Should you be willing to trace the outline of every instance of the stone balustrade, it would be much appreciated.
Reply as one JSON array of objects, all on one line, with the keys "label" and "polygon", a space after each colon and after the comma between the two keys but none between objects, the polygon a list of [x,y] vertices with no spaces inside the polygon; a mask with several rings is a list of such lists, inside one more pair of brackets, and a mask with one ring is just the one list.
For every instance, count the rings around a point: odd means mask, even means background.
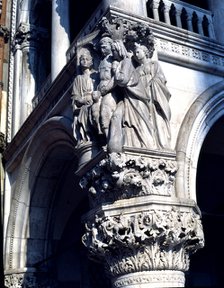
[{"label": "stone balustrade", "polygon": [[202,36],[205,36],[214,39],[215,37],[212,18],[212,13],[209,11],[189,4],[178,0],[149,0],[147,3],[147,9],[148,17],[153,19],[157,21],[163,22],[169,25],[172,25],[189,31],[194,32]]}]

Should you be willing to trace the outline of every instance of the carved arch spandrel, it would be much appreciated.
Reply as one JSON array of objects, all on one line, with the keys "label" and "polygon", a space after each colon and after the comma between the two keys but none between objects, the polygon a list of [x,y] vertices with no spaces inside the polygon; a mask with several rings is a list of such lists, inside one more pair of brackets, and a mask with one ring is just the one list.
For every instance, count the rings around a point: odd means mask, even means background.
[{"label": "carved arch spandrel", "polygon": [[177,139],[176,149],[178,166],[179,167],[176,179],[176,189],[177,197],[191,199],[197,202],[196,183],[197,164],[202,145],[210,129],[217,120],[224,115],[224,81],[222,81],[210,87],[206,90],[197,98],[188,111],[181,126]]}]

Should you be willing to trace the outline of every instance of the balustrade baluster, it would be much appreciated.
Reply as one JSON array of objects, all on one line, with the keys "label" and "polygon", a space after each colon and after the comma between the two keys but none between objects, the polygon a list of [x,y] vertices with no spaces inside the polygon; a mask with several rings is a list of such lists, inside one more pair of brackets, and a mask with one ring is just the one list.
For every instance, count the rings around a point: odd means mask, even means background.
[{"label": "balustrade baluster", "polygon": [[208,33],[210,38],[215,39],[215,35],[214,28],[212,21],[213,20],[208,20]]},{"label": "balustrade baluster", "polygon": [[169,25],[171,24],[169,10],[170,12],[170,5],[165,4],[164,9],[164,13],[165,23]]},{"label": "balustrade baluster", "polygon": [[198,28],[198,33],[203,36],[206,35],[204,33],[203,24],[202,26],[203,18],[201,14],[198,18],[197,24]]},{"label": "balustrade baluster", "polygon": [[181,10],[180,9],[176,9],[176,21],[177,27],[182,28],[181,15]]},{"label": "balustrade baluster", "polygon": [[193,32],[192,17],[192,15],[187,12],[187,24],[188,28],[187,26],[188,29],[186,29],[190,31]]},{"label": "balustrade baluster", "polygon": [[172,25],[184,29],[188,30],[188,31],[197,33],[200,35],[208,37],[215,39],[215,35],[212,21],[210,12],[206,12],[206,11],[192,5],[186,4],[186,6],[183,2],[175,0],[176,1],[168,0],[148,0],[148,4],[147,4],[150,8],[150,15],[147,16],[157,21],[164,22],[169,25]]},{"label": "balustrade baluster", "polygon": [[159,21],[160,20],[159,17],[159,1],[154,0],[152,4],[152,6],[153,16],[154,20]]}]

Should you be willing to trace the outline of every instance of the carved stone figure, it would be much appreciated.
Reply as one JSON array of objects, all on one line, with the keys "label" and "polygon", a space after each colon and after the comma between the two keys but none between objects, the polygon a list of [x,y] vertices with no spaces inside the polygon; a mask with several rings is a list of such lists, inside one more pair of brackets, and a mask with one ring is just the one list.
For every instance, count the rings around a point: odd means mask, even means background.
[{"label": "carved stone figure", "polygon": [[94,128],[98,127],[99,123],[97,123],[99,120],[99,104],[93,105],[99,102],[99,98],[97,93],[95,93],[98,82],[97,81],[97,72],[93,68],[93,59],[88,49],[82,48],[80,55],[79,62],[81,71],[80,75],[76,76],[73,83],[72,98],[72,102],[74,114],[74,136],[79,144],[82,144],[86,142],[91,141],[94,137],[94,133],[98,133]]},{"label": "carved stone figure", "polygon": [[122,96],[122,100],[120,100],[114,113],[111,119],[109,140],[108,144],[110,152],[121,152],[123,146],[143,148],[151,149],[156,148],[155,136],[151,113],[151,102],[140,79],[124,45],[123,41],[119,40],[113,42],[113,56],[117,61],[117,66],[114,70],[114,80],[116,85],[120,87]]},{"label": "carved stone figure", "polygon": [[116,92],[114,88],[113,66],[113,61],[114,61],[112,53],[112,45],[113,41],[110,37],[106,36],[102,37],[99,43],[100,49],[101,55],[102,53],[102,58],[99,66],[99,70],[100,82],[97,90],[101,93],[102,97],[100,113],[100,117],[101,127],[102,131],[108,139],[108,134],[110,123],[111,118],[116,108],[117,101],[117,97]]},{"label": "carved stone figure", "polygon": [[135,57],[139,64],[139,65],[136,69],[148,95],[151,99],[152,103],[152,115],[154,128],[156,132],[157,136],[157,144],[159,149],[170,149],[171,132],[170,131],[170,121],[171,113],[168,101],[169,101],[171,95],[166,86],[166,80],[158,61],[152,61],[151,59],[153,55],[154,47],[153,41],[149,47],[136,43],[134,53]]},{"label": "carved stone figure", "polygon": [[[132,24],[122,20],[111,21],[104,19],[101,25],[101,37],[99,41],[99,50],[97,51],[101,56],[101,60],[98,67],[98,73],[92,69],[92,64],[93,60],[88,50],[84,49],[89,56],[80,56],[80,66],[82,73],[75,78],[73,88],[73,106],[76,114],[74,124],[75,132],[74,134],[79,143],[85,143],[94,139],[94,135],[103,133],[106,137],[108,152],[122,152],[124,147],[131,147],[149,149],[170,149],[170,142],[171,138],[170,127],[170,118],[171,116],[169,104],[170,94],[166,86],[166,80],[158,62],[152,61],[152,57],[154,49],[153,37],[151,31],[147,25]],[[89,58],[86,65],[83,58]],[[96,81],[98,76],[99,82]]]}]

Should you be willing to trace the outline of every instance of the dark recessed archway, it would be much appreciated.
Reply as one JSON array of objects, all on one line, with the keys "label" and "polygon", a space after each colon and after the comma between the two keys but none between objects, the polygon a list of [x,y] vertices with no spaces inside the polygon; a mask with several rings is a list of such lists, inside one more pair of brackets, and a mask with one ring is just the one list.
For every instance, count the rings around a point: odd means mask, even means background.
[{"label": "dark recessed archway", "polygon": [[222,227],[224,227],[224,195],[223,190],[224,164],[224,117],[221,117],[213,126],[210,130],[205,139],[200,153],[197,170],[197,180],[196,185],[197,202],[202,214],[202,221],[205,237],[205,247],[194,255],[192,255],[191,260],[190,270],[187,276],[187,285],[190,287],[221,287],[224,282],[223,265],[224,252],[222,248],[223,239],[221,235]]}]

